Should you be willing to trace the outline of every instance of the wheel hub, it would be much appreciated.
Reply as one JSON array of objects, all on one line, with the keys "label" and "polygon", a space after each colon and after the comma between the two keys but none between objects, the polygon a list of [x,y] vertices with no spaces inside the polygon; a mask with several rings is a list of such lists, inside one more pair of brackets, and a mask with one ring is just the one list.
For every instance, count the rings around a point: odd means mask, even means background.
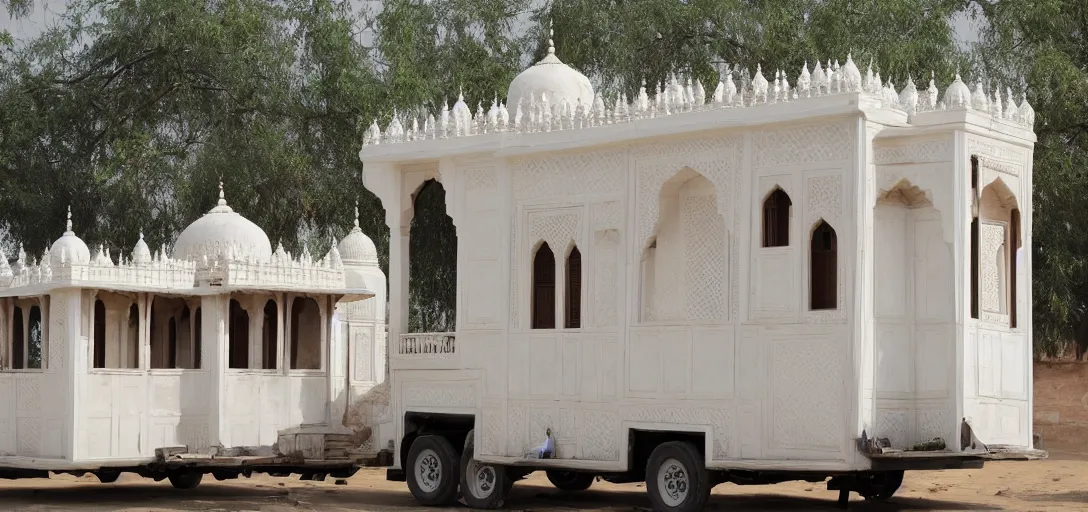
[{"label": "wheel hub", "polygon": [[429,493],[437,490],[440,485],[442,473],[442,465],[437,453],[429,449],[423,451],[417,459],[415,469],[419,486],[425,492]]},{"label": "wheel hub", "polygon": [[669,506],[677,506],[685,501],[687,497],[689,489],[689,476],[683,465],[678,461],[674,459],[669,459],[662,464],[658,472],[658,485],[663,501]]}]

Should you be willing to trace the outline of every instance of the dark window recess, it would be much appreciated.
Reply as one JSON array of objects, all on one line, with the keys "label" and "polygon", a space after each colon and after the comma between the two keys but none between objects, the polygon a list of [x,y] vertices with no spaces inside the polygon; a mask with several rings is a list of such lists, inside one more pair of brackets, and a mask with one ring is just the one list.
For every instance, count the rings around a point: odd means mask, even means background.
[{"label": "dark window recess", "polygon": [[556,316],[555,297],[556,280],[555,271],[555,259],[552,251],[545,242],[537,250],[533,260],[533,266],[531,306],[532,317],[531,322],[531,329],[554,329]]},{"label": "dark window recess", "polygon": [[574,247],[567,259],[566,300],[565,328],[575,329],[580,327],[582,266],[580,252],[577,247]]},{"label": "dark window recess", "polygon": [[789,245],[789,216],[792,203],[788,195],[781,188],[776,188],[763,203],[763,232],[762,247],[784,247]]},{"label": "dark window recess", "polygon": [[821,221],[812,234],[810,262],[811,267],[810,284],[810,310],[828,310],[837,308],[837,236],[833,228],[824,221]]}]

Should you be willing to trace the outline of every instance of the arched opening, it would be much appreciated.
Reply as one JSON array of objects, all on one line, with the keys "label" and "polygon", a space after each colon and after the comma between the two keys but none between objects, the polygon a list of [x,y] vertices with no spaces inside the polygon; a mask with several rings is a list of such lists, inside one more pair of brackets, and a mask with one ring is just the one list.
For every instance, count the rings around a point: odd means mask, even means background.
[{"label": "arched opening", "polygon": [[278,307],[276,301],[271,299],[266,301],[263,309],[262,332],[262,369],[277,369],[277,351],[278,329],[279,324],[278,315]]},{"label": "arched opening", "polygon": [[96,298],[94,302],[93,325],[93,368],[106,368],[106,308],[104,302],[100,299]]},{"label": "arched opening", "polygon": [[659,207],[654,232],[641,256],[640,296],[642,321],[725,321],[729,294],[727,288],[728,266],[727,236],[725,218],[718,212],[718,195],[713,183],[701,174],[689,168],[683,168],[663,183],[659,196]]},{"label": "arched opening", "polygon": [[810,310],[831,310],[837,308],[837,235],[833,228],[822,219],[812,232],[810,251]]},{"label": "arched opening", "polygon": [[249,350],[249,314],[236,299],[231,299],[229,304],[228,325],[229,349],[229,369],[243,369],[248,368]]},{"label": "arched opening", "polygon": [[413,198],[413,215],[410,226],[409,249],[409,332],[451,332],[455,330],[456,316],[457,250],[458,244],[456,230],[452,220],[446,213],[446,193],[441,183],[433,179],[424,182]]},{"label": "arched opening", "polygon": [[542,243],[535,253],[533,259],[532,276],[531,313],[531,329],[555,329],[555,294],[556,290],[555,269],[555,257],[547,243]]},{"label": "arched opening", "polygon": [[[1015,193],[998,177],[983,188],[977,197],[977,208],[973,208],[971,255],[971,277],[972,317],[991,323],[1002,323],[1014,328],[1017,324],[1016,311],[1018,270],[1017,263],[1021,241],[1021,217]],[[973,175],[979,172],[977,158],[972,158]],[[978,176],[973,176],[972,180],[979,180]]]},{"label": "arched opening", "polygon": [[[150,369],[174,369],[179,367],[178,362],[185,361],[182,366],[186,366],[188,362],[178,354],[183,350],[187,355],[189,348],[189,340],[182,338],[182,332],[189,333],[188,318],[188,307],[185,300],[178,298],[173,298],[162,296],[154,296],[151,301],[149,330],[150,364]],[[185,317],[184,323],[179,323],[179,318]]]},{"label": "arched opening", "polygon": [[762,213],[763,220],[762,225],[762,247],[784,247],[789,245],[789,228],[792,203],[788,195],[780,188],[776,187],[766,198],[763,204]]},{"label": "arched opening", "polygon": [[176,355],[175,359],[176,367],[180,368],[189,369],[193,369],[193,344],[192,317],[190,308],[187,302],[184,302],[176,323]]},{"label": "arched opening", "polygon": [[139,306],[134,303],[130,305],[127,321],[127,335],[126,340],[122,354],[122,368],[134,369],[139,368]]},{"label": "arched opening", "polygon": [[167,368],[176,368],[177,360],[177,341],[178,337],[177,326],[177,322],[175,318],[170,318],[168,328],[167,353],[168,358],[167,363]]},{"label": "arched opening", "polygon": [[321,347],[321,321],[319,304],[311,297],[295,297],[292,302],[291,313],[291,369],[314,370],[321,369],[322,352]]},{"label": "arched opening", "polygon": [[42,311],[40,306],[35,305],[30,308],[28,323],[28,330],[26,360],[26,368],[31,369],[40,369],[44,366],[42,364],[43,334]]},{"label": "arched opening", "polygon": [[581,327],[581,322],[582,264],[580,252],[575,245],[567,257],[565,291],[566,296],[565,305],[565,317],[564,322],[565,328],[572,329],[576,329]]},{"label": "arched opening", "polygon": [[25,321],[22,308],[15,305],[13,312],[13,317],[11,337],[11,350],[12,358],[11,367],[14,369],[20,369],[24,368],[24,353]]},{"label": "arched opening", "polygon": [[193,328],[192,332],[193,338],[193,368],[198,369],[202,368],[202,321],[201,308],[197,307],[193,315]]}]

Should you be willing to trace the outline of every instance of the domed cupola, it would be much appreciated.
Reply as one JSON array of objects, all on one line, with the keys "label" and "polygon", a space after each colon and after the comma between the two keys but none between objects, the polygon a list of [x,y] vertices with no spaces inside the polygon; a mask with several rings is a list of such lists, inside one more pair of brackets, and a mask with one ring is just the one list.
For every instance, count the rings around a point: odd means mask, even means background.
[{"label": "domed cupola", "polygon": [[372,240],[361,231],[359,220],[358,206],[356,204],[354,226],[350,233],[339,243],[338,248],[339,256],[342,262],[346,265],[378,265],[377,251],[375,245]]},{"label": "domed cupola", "polygon": [[131,260],[134,264],[143,265],[150,263],[152,259],[151,251],[145,241],[141,230],[138,241],[133,249],[131,256]]},{"label": "domed cupola", "polygon": [[945,91],[943,98],[943,102],[948,109],[960,109],[971,108],[971,92],[966,84],[962,80],[958,71],[954,80]]},{"label": "domed cupola", "polygon": [[52,245],[49,251],[49,262],[51,267],[59,267],[63,264],[87,264],[90,260],[90,254],[88,246],[72,231],[72,218],[71,209],[69,205],[67,213],[66,231]]},{"label": "domed cupola", "polygon": [[515,108],[521,100],[526,107],[534,100],[539,102],[542,94],[546,94],[549,105],[560,105],[565,100],[573,107],[581,100],[582,104],[590,104],[594,98],[594,88],[586,76],[562,62],[555,54],[555,48],[552,39],[553,32],[549,30],[548,54],[533,66],[525,70],[513,79],[509,86],[506,104]]},{"label": "domed cupola", "polygon": [[189,225],[178,237],[173,247],[173,258],[199,262],[205,257],[209,260],[229,258],[236,261],[248,259],[260,263],[268,262],[271,258],[272,250],[268,236],[260,227],[234,211],[228,206],[224,196],[223,184],[219,183],[219,203],[206,214]]}]

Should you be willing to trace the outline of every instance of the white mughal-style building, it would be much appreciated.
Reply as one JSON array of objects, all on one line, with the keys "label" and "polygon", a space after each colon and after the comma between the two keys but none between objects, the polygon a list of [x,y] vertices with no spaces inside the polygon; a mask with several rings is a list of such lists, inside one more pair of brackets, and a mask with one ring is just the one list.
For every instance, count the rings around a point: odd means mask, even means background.
[{"label": "white mughal-style building", "polygon": [[182,231],[168,256],[165,248],[153,254],[141,236],[128,258],[115,262],[107,252],[93,251],[75,234],[70,212],[66,231],[36,263],[21,250],[14,265],[0,259],[0,467],[42,470],[93,470],[104,480],[116,479],[117,469],[154,474],[146,466],[169,455],[266,455],[262,464],[283,463],[274,456],[290,456],[292,461],[342,461],[350,469],[358,457],[377,448],[377,436],[361,435],[382,414],[380,385],[384,379],[385,277],[378,268],[375,246],[357,227],[318,261],[306,251],[295,257],[272,245],[263,230],[228,207],[220,184],[219,204]]},{"label": "white mughal-style building", "polygon": [[[495,507],[505,495],[502,483],[532,469],[549,469],[557,487],[585,488],[595,473],[620,481],[644,479],[658,510],[694,510],[707,482],[740,481],[730,470],[751,470],[747,483],[839,475],[832,483],[877,499],[894,492],[905,468],[962,467],[1002,455],[1039,456],[1032,449],[1031,230],[1033,109],[997,86],[969,88],[957,75],[941,95],[932,77],[922,91],[908,78],[901,91],[852,61],[803,68],[792,83],[781,71],[768,80],[761,69],[739,85],[730,71],[709,95],[698,81],[672,79],[653,94],[604,98],[583,75],[558,60],[552,47],[547,57],[511,82],[506,103],[472,109],[463,101],[421,119],[395,117],[384,131],[372,124],[361,152],[365,185],[383,201],[391,234],[390,283],[391,406],[398,448],[390,478],[405,478],[419,501],[438,504],[452,495],[438,468],[460,475],[461,490],[470,505]],[[414,195],[427,180],[440,181],[457,237],[456,333],[407,332],[409,244]],[[555,447],[549,458],[529,458],[550,430]],[[679,493],[677,467],[686,479]]]}]

